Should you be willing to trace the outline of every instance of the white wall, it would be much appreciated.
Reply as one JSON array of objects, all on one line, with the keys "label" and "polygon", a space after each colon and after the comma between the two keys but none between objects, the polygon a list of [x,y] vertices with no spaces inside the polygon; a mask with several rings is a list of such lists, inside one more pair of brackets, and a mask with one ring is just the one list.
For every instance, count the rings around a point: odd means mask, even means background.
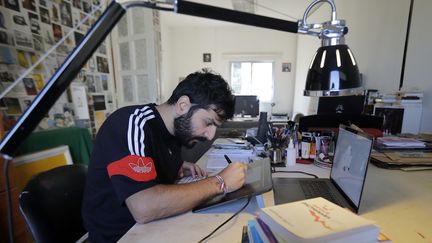
[{"label": "white wall", "polygon": [[[398,90],[399,86],[402,59],[406,25],[409,7],[409,1],[405,0],[335,0],[337,10],[338,18],[346,20],[349,31],[345,37],[346,43],[352,50],[358,64],[360,71],[363,75],[364,87],[368,89],[377,89],[381,92],[394,92]],[[305,114],[313,114],[316,110],[316,98],[311,98],[302,96],[307,74],[307,69],[314,54],[316,49],[320,46],[320,40],[309,36],[299,36],[298,46],[296,86],[294,107],[294,111]],[[309,23],[319,23],[328,20],[330,15],[330,8],[328,4],[325,4],[309,18]]]},{"label": "white wall", "polygon": [[[170,85],[164,84],[162,92],[165,99],[167,98],[180,77],[183,77],[189,73],[208,66],[228,80],[229,76],[229,60],[234,59],[239,56],[247,56],[251,59],[261,58],[268,59],[273,59],[275,62],[275,81],[274,85],[275,93],[275,97],[274,101],[276,105],[273,109],[274,112],[285,112],[292,113],[295,69],[296,47],[297,35],[288,33],[246,26],[234,25],[229,26],[215,27],[172,27],[168,29],[162,29],[162,38],[167,37],[171,38],[169,47],[161,47],[165,50],[169,50],[169,54],[164,51],[162,66],[162,72],[163,82],[170,82]],[[288,62],[292,63],[292,72],[281,72],[281,62]],[[204,63],[202,60],[202,53],[212,53],[212,63]],[[163,17],[161,22],[163,26]]]},{"label": "white wall", "polygon": [[293,117],[297,114],[309,115],[315,113],[314,109],[317,103],[317,98],[313,97],[309,97],[303,96],[303,92],[305,87],[306,79],[309,65],[316,51],[320,45],[320,40],[309,36],[298,35],[298,41],[297,60],[296,58],[297,66],[296,71],[295,86],[293,108]]},{"label": "white wall", "polygon": [[429,73],[432,67],[432,49],[431,45],[432,41],[432,33],[430,29],[432,1],[428,0],[415,0],[414,5],[412,22],[405,68],[405,75],[403,89],[406,90],[418,90],[424,92],[423,105],[423,112],[421,122],[420,131],[432,132],[432,75]]},{"label": "white wall", "polygon": [[383,92],[394,92],[398,90],[399,84],[405,39],[406,27],[409,10],[409,0],[382,0],[378,1],[374,0],[336,0],[339,15],[342,19],[346,19],[350,31],[346,37],[346,42],[353,51],[359,66],[360,73],[363,73],[363,79],[365,83],[365,87],[369,89],[377,89]]},{"label": "white wall", "polygon": [[161,75],[161,81],[160,85],[161,89],[160,94],[161,92],[161,103],[165,102],[169,98],[171,94],[173,89],[175,88],[176,82],[173,81],[172,71],[173,67],[171,65],[171,61],[172,45],[173,39],[169,30],[168,31],[168,26],[161,24],[161,42],[162,40],[161,49],[161,71],[160,69]]}]

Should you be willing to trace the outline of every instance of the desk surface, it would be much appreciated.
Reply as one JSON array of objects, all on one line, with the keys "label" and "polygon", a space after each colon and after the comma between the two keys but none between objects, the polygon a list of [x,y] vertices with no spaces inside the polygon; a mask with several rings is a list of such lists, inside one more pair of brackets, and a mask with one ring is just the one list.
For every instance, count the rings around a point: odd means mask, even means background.
[{"label": "desk surface", "polygon": [[[382,230],[394,243],[417,242],[432,242],[432,171],[403,172],[403,171],[381,169],[371,164],[369,168],[359,214],[364,217],[375,221]],[[159,220],[146,224],[136,224],[122,237],[121,242],[197,242],[212,231],[245,204],[246,200],[236,202],[200,213],[194,213],[190,212],[169,218]],[[220,229],[207,242],[241,242],[242,227],[259,211],[254,198],[244,211]],[[293,171],[298,170],[315,174],[321,177],[329,177],[329,170],[310,165],[297,164],[296,166],[283,168],[277,170]],[[263,194],[265,205],[273,205],[273,191]],[[273,175],[280,177],[306,177],[302,174],[280,173]],[[201,164],[204,159],[200,159]]]}]

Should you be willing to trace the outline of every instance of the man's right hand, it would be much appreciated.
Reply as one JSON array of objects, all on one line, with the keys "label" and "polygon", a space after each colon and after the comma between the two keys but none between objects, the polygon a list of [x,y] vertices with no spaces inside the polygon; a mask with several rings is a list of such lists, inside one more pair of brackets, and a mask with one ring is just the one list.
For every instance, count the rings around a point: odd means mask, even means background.
[{"label": "man's right hand", "polygon": [[241,162],[233,162],[227,167],[219,173],[219,176],[221,176],[225,183],[226,188],[228,193],[236,190],[240,188],[244,185],[246,177],[247,165]]}]

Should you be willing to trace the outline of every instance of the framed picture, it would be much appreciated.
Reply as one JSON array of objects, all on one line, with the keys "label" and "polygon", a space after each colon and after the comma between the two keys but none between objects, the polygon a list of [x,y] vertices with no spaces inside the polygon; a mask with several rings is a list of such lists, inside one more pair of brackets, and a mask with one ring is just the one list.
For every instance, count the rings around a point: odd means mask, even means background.
[{"label": "framed picture", "polygon": [[291,72],[291,63],[282,63],[282,72]]},{"label": "framed picture", "polygon": [[203,62],[211,62],[211,53],[203,53]]}]

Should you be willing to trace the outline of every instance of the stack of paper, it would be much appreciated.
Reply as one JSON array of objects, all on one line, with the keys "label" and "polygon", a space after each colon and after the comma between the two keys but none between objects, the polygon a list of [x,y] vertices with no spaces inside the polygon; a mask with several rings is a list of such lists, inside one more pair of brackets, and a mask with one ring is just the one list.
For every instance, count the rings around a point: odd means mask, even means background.
[{"label": "stack of paper", "polygon": [[381,137],[377,138],[377,145],[383,145],[389,147],[394,147],[407,148],[405,147],[412,148],[421,148],[426,147],[426,146],[425,142],[420,141],[416,139],[412,138],[397,137],[393,136],[395,137]]},{"label": "stack of paper", "polygon": [[231,160],[232,161],[240,161],[244,163],[248,163],[253,159],[254,155],[254,154],[252,149],[217,149],[215,148],[210,151],[208,155],[207,168],[209,170],[217,170],[225,168],[228,164],[228,163],[224,157],[224,155],[227,155]]}]

